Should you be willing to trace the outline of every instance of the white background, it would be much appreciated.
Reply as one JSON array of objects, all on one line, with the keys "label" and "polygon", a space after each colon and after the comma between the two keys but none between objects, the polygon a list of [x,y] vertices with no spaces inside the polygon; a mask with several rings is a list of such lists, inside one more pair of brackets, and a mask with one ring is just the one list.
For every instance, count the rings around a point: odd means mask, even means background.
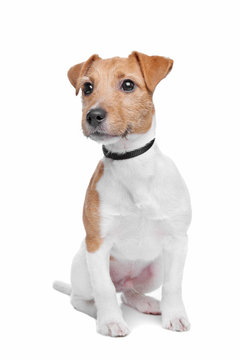
[{"label": "white background", "polygon": [[[0,318],[2,359],[76,359],[101,357],[105,359],[136,358],[186,359],[239,358],[239,243],[240,239],[239,222],[239,79],[239,16],[238,1],[105,1],[9,1],[1,2],[1,59],[0,74],[1,96],[0,166],[1,246],[0,272],[1,276],[1,314]],[[84,236],[81,215],[85,191],[91,175],[102,154],[100,146],[82,136],[81,129],[81,97],[76,97],[66,75],[68,68],[96,53],[103,57],[126,56],[133,50],[170,57],[175,61],[172,72],[158,87],[154,96],[157,118],[157,140],[161,150],[174,159],[188,185],[192,197],[193,221],[189,232],[190,242],[184,280],[184,299],[192,325],[189,333],[175,333],[162,329],[160,318],[140,314],[123,306],[124,315],[132,331],[128,337],[115,339],[104,337],[96,333],[94,320],[72,309],[66,296],[52,290],[51,284],[54,279],[69,281],[70,262]]]}]

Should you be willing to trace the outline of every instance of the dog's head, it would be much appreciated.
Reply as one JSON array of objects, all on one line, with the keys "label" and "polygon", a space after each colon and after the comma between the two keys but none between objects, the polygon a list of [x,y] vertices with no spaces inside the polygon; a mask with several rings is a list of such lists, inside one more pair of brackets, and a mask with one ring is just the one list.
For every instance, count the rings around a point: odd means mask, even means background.
[{"label": "dog's head", "polygon": [[128,58],[122,58],[116,57],[109,59],[102,59],[97,55],[93,55],[85,62],[73,66],[68,72],[68,76],[71,83],[76,88],[76,96],[82,89],[82,126],[85,136],[102,143],[113,143],[130,134],[141,134],[146,132],[150,129],[154,112],[154,108],[152,100],[152,95],[156,86],[171,70],[173,63],[171,59],[159,56],[149,56],[134,51]]}]

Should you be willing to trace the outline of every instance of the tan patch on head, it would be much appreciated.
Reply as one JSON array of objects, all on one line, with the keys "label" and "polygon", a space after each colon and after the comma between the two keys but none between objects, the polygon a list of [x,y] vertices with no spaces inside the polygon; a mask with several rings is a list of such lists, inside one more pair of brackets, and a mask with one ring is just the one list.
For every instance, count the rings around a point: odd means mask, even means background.
[{"label": "tan patch on head", "polygon": [[100,217],[99,204],[100,206],[99,194],[96,188],[97,183],[102,176],[104,169],[104,165],[102,161],[100,161],[91,179],[87,190],[84,204],[83,215],[83,222],[85,227],[86,233],[86,243],[87,251],[92,252],[96,251],[100,246],[103,241],[100,234]]},{"label": "tan patch on head", "polygon": [[[86,118],[88,111],[97,106],[103,108],[107,113],[107,118],[104,125],[104,131],[110,135],[115,135],[122,136],[131,133],[145,133],[151,126],[154,109],[152,101],[152,95],[147,88],[139,65],[135,57],[123,58],[114,58],[102,60],[98,58],[94,61],[92,61],[86,72],[81,71],[80,77],[76,80],[76,76],[71,83],[76,85],[76,92],[79,87],[83,89],[84,82],[89,82],[93,83],[94,89],[92,94],[88,96],[82,95],[82,125],[83,131],[86,136],[90,136],[89,127]],[[127,93],[121,90],[121,85],[124,79],[131,79],[136,85],[135,91]],[[76,75],[76,66],[71,70],[74,75]],[[81,69],[84,69],[82,64]]]},{"label": "tan patch on head", "polygon": [[[123,135],[127,133],[145,133],[151,126],[153,110],[152,96],[147,89],[139,66],[136,60],[132,58],[113,58],[111,59],[101,60],[93,63],[85,75],[94,85],[94,92],[89,96],[83,96],[83,110],[82,125],[84,133],[88,135],[88,125],[86,121],[86,116],[89,110],[97,104],[107,111],[107,119],[105,125],[107,134],[114,135]],[[136,85],[134,92],[126,93],[121,90],[121,84],[124,79],[131,79]]]},{"label": "tan patch on head", "polygon": [[134,56],[137,60],[141,69],[146,85],[150,92],[153,92],[158,83],[164,78],[166,77],[171,70],[173,66],[173,62],[174,61],[169,58],[164,57],[160,56],[149,56],[135,51],[129,56]]},{"label": "tan patch on head", "polygon": [[76,89],[76,94],[77,96],[80,89],[80,85],[81,85],[79,82],[81,78],[88,70],[91,66],[93,62],[99,59],[101,59],[98,55],[94,54],[85,62],[78,64],[70,68],[68,72],[68,76],[69,80],[71,83]]},{"label": "tan patch on head", "polygon": [[[147,132],[151,127],[154,108],[152,101],[152,94],[158,82],[165,77],[170,70],[173,64],[172,60],[158,56],[149,56],[134,51],[128,58],[123,58],[117,57],[103,60],[96,55],[94,55],[85,62],[75,66],[69,70],[69,78],[78,93],[79,89],[84,87],[84,82],[91,82],[93,85],[93,92],[86,96],[83,92],[82,101],[83,106],[82,119],[82,125],[83,131],[86,136],[90,136],[92,130],[86,120],[87,113],[94,107],[102,107],[107,113],[106,119],[100,126],[101,132],[109,135],[118,136],[126,136],[130,133],[139,134]],[[125,92],[121,89],[121,85],[124,79],[131,79],[136,85],[134,91],[130,92]]]}]

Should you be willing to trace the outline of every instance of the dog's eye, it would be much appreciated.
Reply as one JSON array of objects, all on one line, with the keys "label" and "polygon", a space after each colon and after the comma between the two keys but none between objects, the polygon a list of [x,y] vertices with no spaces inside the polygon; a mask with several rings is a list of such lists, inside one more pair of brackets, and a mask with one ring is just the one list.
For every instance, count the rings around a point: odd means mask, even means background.
[{"label": "dog's eye", "polygon": [[124,80],[121,86],[121,89],[126,92],[130,92],[134,90],[135,89],[135,85],[133,81],[129,79],[125,79],[127,80]]},{"label": "dog's eye", "polygon": [[93,91],[93,84],[89,82],[85,82],[87,83],[84,83],[83,89],[84,95],[90,95]]}]

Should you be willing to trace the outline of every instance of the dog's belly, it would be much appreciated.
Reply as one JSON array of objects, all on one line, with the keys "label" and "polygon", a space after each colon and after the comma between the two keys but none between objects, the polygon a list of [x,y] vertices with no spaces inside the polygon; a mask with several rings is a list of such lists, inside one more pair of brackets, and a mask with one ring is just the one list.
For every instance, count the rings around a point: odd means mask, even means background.
[{"label": "dog's belly", "polygon": [[[144,285],[150,281],[151,281],[154,275],[155,266],[154,262],[148,263],[141,261],[120,261],[114,258],[111,258],[110,265],[110,275],[113,282],[117,291],[123,291],[124,289],[133,288],[136,282]],[[158,277],[162,275],[158,274]]]}]

